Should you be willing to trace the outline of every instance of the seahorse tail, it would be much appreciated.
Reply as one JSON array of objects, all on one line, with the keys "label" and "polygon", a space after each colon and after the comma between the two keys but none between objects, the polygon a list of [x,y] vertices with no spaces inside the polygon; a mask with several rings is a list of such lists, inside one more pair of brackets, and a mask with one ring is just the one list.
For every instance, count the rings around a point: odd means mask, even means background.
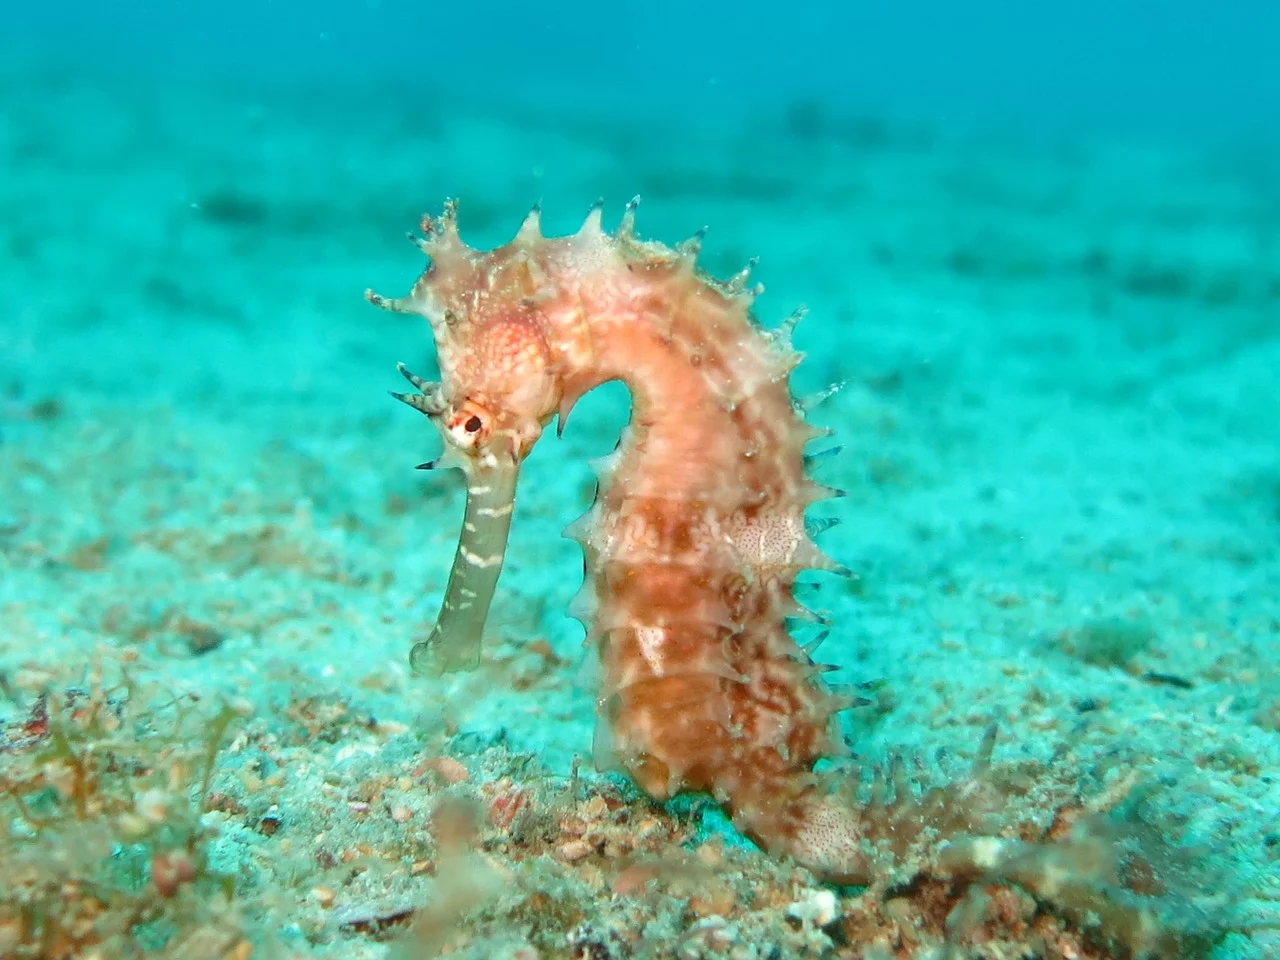
[{"label": "seahorse tail", "polygon": [[849,797],[840,793],[829,793],[814,774],[801,774],[793,770],[770,770],[767,765],[745,765],[728,784],[722,780],[717,789],[737,828],[773,855],[790,857],[825,881],[853,885],[867,884],[871,880],[874,851],[866,834],[863,819]]}]

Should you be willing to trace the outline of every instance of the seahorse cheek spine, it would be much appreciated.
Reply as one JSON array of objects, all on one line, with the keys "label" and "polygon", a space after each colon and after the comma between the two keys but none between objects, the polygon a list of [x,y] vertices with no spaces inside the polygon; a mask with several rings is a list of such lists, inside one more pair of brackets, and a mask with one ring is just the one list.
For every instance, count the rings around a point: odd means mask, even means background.
[{"label": "seahorse cheek spine", "polygon": [[[584,548],[584,588],[574,606],[600,661],[602,680],[594,752],[598,766],[622,769],[659,800],[683,790],[708,791],[727,806],[740,828],[764,845],[835,879],[860,880],[865,868],[856,813],[821,788],[812,766],[838,749],[833,716],[848,703],[825,690],[816,667],[786,630],[785,618],[807,613],[793,598],[794,577],[805,568],[838,569],[807,537],[804,516],[807,506],[833,494],[804,474],[804,446],[825,433],[808,426],[792,398],[787,379],[801,357],[789,345],[793,319],[771,332],[759,329],[749,314],[758,289],[747,289],[745,273],[724,284],[696,268],[697,239],[674,250],[633,237],[633,204],[616,235],[602,232],[598,207],[573,237],[543,238],[535,209],[511,243],[482,254],[460,243],[451,204],[419,244],[433,261],[408,298],[376,304],[426,315],[435,334],[442,375],[437,426],[472,408],[485,412],[496,435],[511,436],[517,463],[556,412],[563,421],[579,397],[602,382],[620,378],[632,391],[632,418],[614,454],[595,464],[599,487],[593,507],[566,531]],[[446,442],[474,442],[442,427]]]}]

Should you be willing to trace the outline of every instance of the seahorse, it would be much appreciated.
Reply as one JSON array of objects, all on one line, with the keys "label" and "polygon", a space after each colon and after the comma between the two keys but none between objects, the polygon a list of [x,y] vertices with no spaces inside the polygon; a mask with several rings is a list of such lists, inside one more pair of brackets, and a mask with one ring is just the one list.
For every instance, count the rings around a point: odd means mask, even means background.
[{"label": "seahorse", "polygon": [[393,395],[428,416],[444,439],[444,454],[421,469],[461,468],[468,488],[461,535],[439,615],[427,641],[414,645],[410,659],[416,669],[465,670],[478,665],[482,631],[504,559],[520,464],[554,418],[559,433],[576,401],[599,384],[620,379],[631,392],[632,414],[615,451],[594,464],[598,493],[589,511],[565,531],[584,549],[584,586],[571,610],[585,627],[601,669],[594,751],[597,768],[623,770],[649,795],[661,801],[685,790],[712,794],[739,829],[769,851],[787,855],[830,881],[865,882],[868,866],[864,831],[850,803],[825,788],[814,764],[841,751],[835,715],[852,702],[824,684],[810,644],[802,648],[789,632],[789,620],[813,616],[795,599],[796,575],[808,569],[848,573],[815,546],[804,514],[811,504],[840,494],[808,477],[806,446],[831,433],[808,423],[789,381],[803,355],[791,345],[800,310],[769,331],[756,324],[752,305],[764,288],[749,282],[749,267],[725,282],[710,278],[698,264],[703,231],[672,248],[636,237],[634,199],[613,233],[604,231],[599,202],[572,236],[545,237],[536,206],[509,243],[482,253],[460,240],[454,200],[410,235],[430,262],[407,296],[393,299],[368,291],[365,297],[380,308],[426,317],[433,335],[442,379],[430,383],[398,365],[417,392]]}]

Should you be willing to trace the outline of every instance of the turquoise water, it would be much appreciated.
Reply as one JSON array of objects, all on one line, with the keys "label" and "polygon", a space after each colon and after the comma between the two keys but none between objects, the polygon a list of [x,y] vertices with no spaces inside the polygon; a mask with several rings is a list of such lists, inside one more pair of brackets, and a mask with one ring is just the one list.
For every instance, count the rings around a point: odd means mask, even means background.
[{"label": "turquoise water", "polygon": [[803,2],[783,10],[772,4],[691,4],[668,0],[643,3],[427,4],[405,0],[368,0],[352,4],[233,1],[226,3],[34,4],[9,11],[0,45],[8,57],[157,76],[184,74],[239,81],[317,79],[348,88],[391,77],[443,100],[478,94],[503,102],[551,99],[574,109],[585,103],[623,117],[640,111],[683,116],[701,124],[717,113],[739,118],[760,106],[775,109],[802,97],[839,107],[996,123],[1032,124],[1058,133],[1098,128],[1171,131],[1194,140],[1209,130],[1274,134],[1280,110],[1280,76],[1273,61],[1280,11],[1264,0],[1208,5],[1185,0],[1158,4],[1130,0],[1049,5],[987,0],[956,4],[925,0],[899,4]]},{"label": "turquoise water", "polygon": [[[224,4],[30,7],[6,12],[0,54],[0,957],[140,956],[825,957],[1274,956],[1280,752],[1280,74],[1272,62],[1280,15],[1273,4],[933,4],[716,8],[664,2],[634,5]],[[544,439],[528,462],[480,670],[442,678],[411,676],[407,650],[429,632],[452,560],[464,499],[458,478],[414,472],[440,445],[420,417],[389,400],[398,360],[429,375],[435,362],[426,325],[367,307],[364,288],[402,294],[423,266],[402,233],[456,195],[463,239],[481,249],[505,242],[539,200],[548,234],[574,231],[598,196],[611,229],[638,193],[640,234],[672,244],[709,224],[702,265],[723,278],[759,255],[759,320],[771,327],[804,302],[796,393],[847,384],[814,415],[844,448],[814,471],[849,495],[820,511],[844,521],[820,541],[856,577],[823,583],[811,600],[834,625],[821,653],[858,706],[843,717],[846,785],[905,760],[921,784],[962,784],[991,723],[1000,735],[980,792],[946,801],[972,811],[961,833],[1027,842],[982,867],[948,861],[937,836],[885,859],[870,888],[834,888],[751,845],[706,797],[649,802],[622,777],[591,770],[596,684],[567,608],[581,580],[581,553],[559,533],[592,502],[590,459],[610,452],[627,417],[626,391],[607,387],[583,400],[561,440]],[[901,795],[899,835],[938,824]]]}]

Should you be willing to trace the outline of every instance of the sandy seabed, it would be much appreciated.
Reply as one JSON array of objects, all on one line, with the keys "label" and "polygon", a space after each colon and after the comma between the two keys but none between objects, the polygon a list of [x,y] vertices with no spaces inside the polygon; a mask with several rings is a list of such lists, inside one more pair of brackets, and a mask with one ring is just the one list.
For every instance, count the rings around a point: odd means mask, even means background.
[{"label": "sandy seabed", "polygon": [[[1117,140],[1052,141],[828,115],[809,104],[724,131],[444,104],[426,96],[148,86],[31,72],[0,79],[0,896],[0,956],[289,957],[987,957],[1266,956],[1276,950],[1280,784],[1280,187],[1273,156],[1241,146],[1205,150]],[[479,248],[506,241],[535,200],[550,234],[573,231],[597,195],[613,220],[638,192],[641,234],[673,243],[709,223],[704,267],[725,277],[759,254],[760,320],[771,326],[805,302],[797,393],[848,383],[814,415],[844,446],[816,475],[849,493],[820,511],[843,520],[821,543],[857,577],[825,581],[813,600],[836,624],[821,653],[868,702],[844,718],[853,777],[904,756],[925,784],[962,772],[993,720],[1000,730],[994,763],[1024,780],[1002,835],[1052,846],[1065,816],[1098,821],[1088,845],[1062,840],[1056,865],[1076,884],[1138,904],[1131,916],[1173,932],[1146,940],[1009,868],[960,880],[926,850],[867,890],[833,889],[739,840],[710,802],[653,803],[590,766],[595,699],[577,625],[562,613],[581,581],[580,553],[559,532],[591,502],[589,459],[611,450],[628,412],[625,390],[604,388],[577,408],[563,440],[546,439],[525,466],[513,536],[480,670],[442,679],[411,676],[406,651],[429,630],[450,564],[463,505],[458,478],[414,473],[438,445],[424,420],[387,398],[398,359],[431,372],[426,325],[369,309],[361,291],[404,292],[423,264],[401,233],[448,196],[460,196],[462,236]]]}]

